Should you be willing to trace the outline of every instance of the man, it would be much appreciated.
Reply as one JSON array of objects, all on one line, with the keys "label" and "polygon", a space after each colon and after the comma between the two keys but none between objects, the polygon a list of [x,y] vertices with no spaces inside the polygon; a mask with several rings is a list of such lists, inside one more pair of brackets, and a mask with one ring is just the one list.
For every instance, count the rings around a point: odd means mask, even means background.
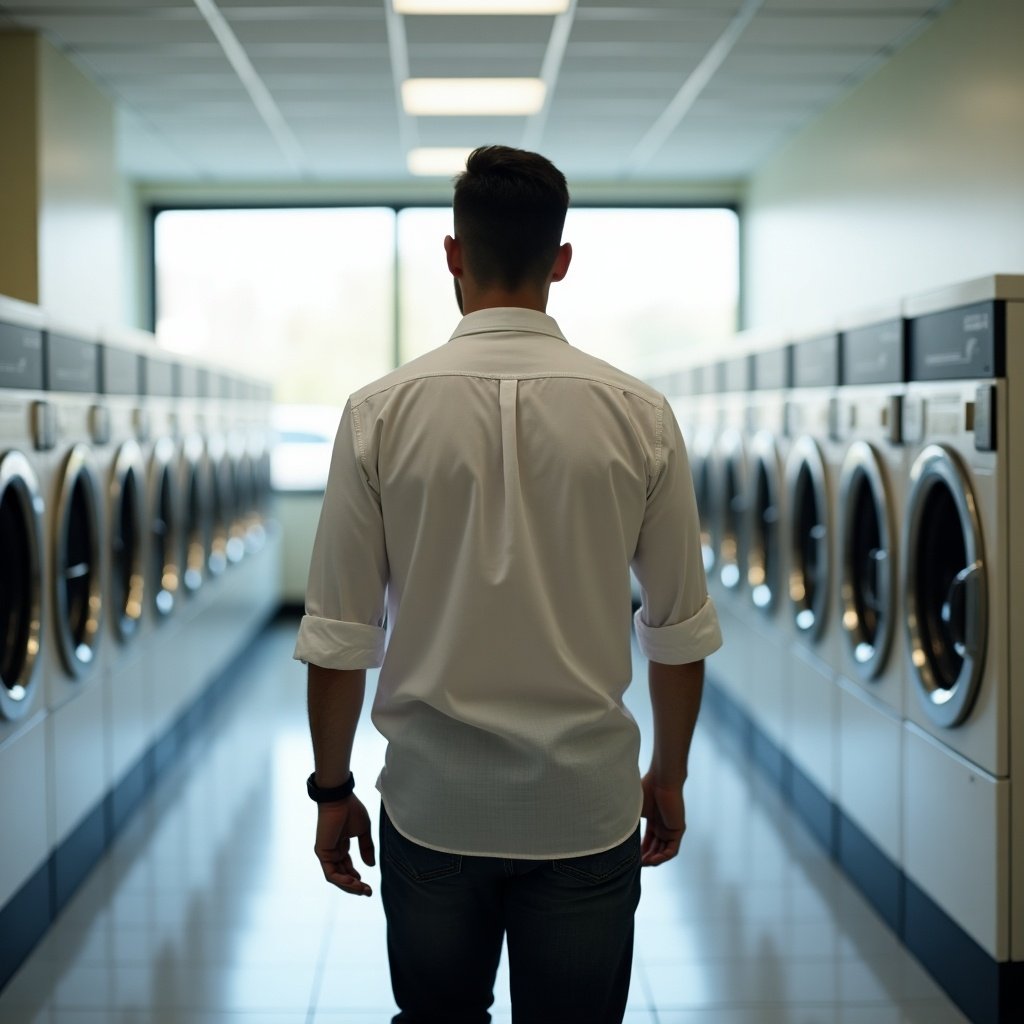
[{"label": "man", "polygon": [[[308,698],[315,767],[308,789],[319,805],[315,850],[327,879],[349,894],[371,895],[349,856],[349,839],[357,839],[364,864],[375,863],[368,814],[353,790],[349,761],[368,667],[382,666],[371,717],[389,745],[377,786],[381,794],[381,881],[397,1022],[487,1023],[502,942],[507,937],[514,1021],[520,1024],[621,1022],[628,992],[641,865],[658,865],[676,856],[685,826],[682,786],[701,695],[704,658],[721,644],[716,616],[706,592],[692,482],[679,429],[664,398],[645,384],[571,347],[545,312],[550,285],[565,277],[573,251],[560,239],[569,199],[564,176],[540,155],[496,146],[475,150],[454,186],[454,235],[443,242],[463,318],[449,342],[350,396],[341,421],[314,549],[296,656],[309,664]],[[653,763],[640,779],[638,728],[621,701],[631,678],[630,564],[644,589],[636,636],[647,658],[655,729]]]}]

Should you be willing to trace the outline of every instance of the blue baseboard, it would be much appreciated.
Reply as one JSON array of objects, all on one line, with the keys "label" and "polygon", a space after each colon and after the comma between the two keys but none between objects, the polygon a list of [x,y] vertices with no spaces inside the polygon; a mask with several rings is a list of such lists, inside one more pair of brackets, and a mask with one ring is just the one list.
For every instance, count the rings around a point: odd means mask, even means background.
[{"label": "blue baseboard", "polygon": [[837,858],[847,875],[897,936],[903,934],[903,923],[904,877],[902,872],[848,816],[838,811],[838,841]]},{"label": "blue baseboard", "polygon": [[732,746],[750,752],[750,758],[778,787],[810,831],[898,937],[974,1024],[1017,1024],[1024,1019],[1024,962],[996,962],[861,831],[782,750],[774,755],[775,744],[725,690],[709,678],[707,706],[729,733],[734,733]]},{"label": "blue baseboard", "polygon": [[91,810],[74,830],[56,849],[50,856],[53,905],[53,917],[57,916],[74,894],[106,850],[108,843],[106,824],[105,803],[104,798]]},{"label": "blue baseboard", "polygon": [[51,879],[51,865],[48,861],[43,863],[0,910],[0,989],[6,984],[48,929],[53,919]]}]

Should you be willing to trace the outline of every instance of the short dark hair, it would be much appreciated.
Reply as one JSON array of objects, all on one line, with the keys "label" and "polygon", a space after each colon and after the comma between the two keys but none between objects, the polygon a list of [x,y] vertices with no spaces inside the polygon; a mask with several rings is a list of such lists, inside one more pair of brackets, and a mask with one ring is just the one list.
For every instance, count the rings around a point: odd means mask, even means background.
[{"label": "short dark hair", "polygon": [[467,157],[466,170],[455,178],[453,205],[455,232],[461,243],[470,274],[483,288],[496,285],[514,289],[525,283],[541,282],[550,270],[557,254],[569,200],[566,178],[548,159],[536,153],[499,145],[478,147]]}]

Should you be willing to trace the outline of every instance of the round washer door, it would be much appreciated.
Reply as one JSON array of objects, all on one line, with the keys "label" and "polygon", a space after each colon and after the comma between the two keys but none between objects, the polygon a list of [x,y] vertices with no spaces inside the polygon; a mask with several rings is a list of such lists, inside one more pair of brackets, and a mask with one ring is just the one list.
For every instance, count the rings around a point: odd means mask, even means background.
[{"label": "round washer door", "polygon": [[715,567],[716,555],[712,527],[714,515],[713,454],[712,433],[705,427],[697,435],[690,461],[696,500],[700,522],[700,535],[703,566],[706,574],[710,574]]},{"label": "round washer door", "polygon": [[774,438],[769,432],[758,432],[751,444],[749,461],[750,471],[746,562],[749,591],[753,604],[768,616],[778,607],[779,600],[781,551],[780,524],[780,509],[781,486],[778,451]]},{"label": "round washer door", "polygon": [[183,537],[184,541],[183,564],[183,581],[185,595],[193,595],[202,587],[207,568],[210,531],[209,522],[210,512],[202,442],[197,436],[187,438],[183,446],[181,463],[183,495]]},{"label": "round washer door", "polygon": [[32,705],[37,683],[36,678],[43,630],[42,619],[43,573],[42,520],[43,504],[37,479],[27,458],[19,451],[13,450],[0,454],[0,642],[0,719],[15,720],[24,716]]},{"label": "round washer door", "polygon": [[891,495],[879,454],[869,443],[858,441],[851,445],[844,458],[839,485],[841,524],[841,624],[857,671],[866,681],[876,678],[886,663],[893,635],[896,611],[895,532]]},{"label": "round washer door", "polygon": [[175,468],[175,447],[167,437],[160,439],[154,447],[149,471],[149,503],[150,563],[152,606],[159,621],[172,614],[177,598],[181,579],[179,526],[180,514]]},{"label": "round washer door", "polygon": [[737,591],[743,578],[745,558],[745,545],[744,541],[746,506],[745,486],[747,477],[746,462],[743,440],[738,431],[729,428],[722,435],[718,446],[717,477],[717,505],[719,512],[717,527],[717,569],[720,583],[728,591]]},{"label": "round washer door", "polygon": [[103,603],[101,572],[100,492],[90,450],[85,444],[77,444],[69,452],[62,467],[55,518],[56,526],[53,571],[56,640],[65,666],[72,677],[81,677],[94,662],[99,642]]},{"label": "round washer door", "polygon": [[787,466],[787,491],[790,513],[790,561],[789,592],[793,617],[797,630],[816,642],[821,636],[827,611],[831,572],[828,486],[824,460],[818,443],[808,435],[795,441]]},{"label": "round washer door", "polygon": [[143,501],[145,473],[140,449],[134,441],[127,441],[119,448],[112,470],[109,494],[111,555],[110,598],[115,634],[122,643],[127,642],[136,633],[142,618],[145,575],[143,548],[144,524]]},{"label": "round washer door", "polygon": [[915,460],[910,473],[910,488],[903,535],[906,624],[912,682],[930,718],[939,725],[950,728],[961,723],[969,714],[981,685],[988,631],[987,582],[982,533],[975,499],[969,478],[957,454],[943,445],[928,445]]}]

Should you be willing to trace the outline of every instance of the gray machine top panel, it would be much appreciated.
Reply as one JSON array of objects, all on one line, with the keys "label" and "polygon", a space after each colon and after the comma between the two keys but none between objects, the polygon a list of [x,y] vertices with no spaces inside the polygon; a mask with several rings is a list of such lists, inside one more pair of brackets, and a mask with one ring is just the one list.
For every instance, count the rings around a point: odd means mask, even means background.
[{"label": "gray machine top panel", "polygon": [[41,329],[12,323],[0,322],[0,389],[43,390],[44,384],[43,345]]},{"label": "gray machine top panel", "polygon": [[48,332],[45,336],[45,386],[49,391],[84,393],[97,393],[99,389],[100,364],[98,343],[62,334]]},{"label": "gray machine top panel", "polygon": [[1005,376],[1005,302],[987,301],[923,316],[909,322],[909,381],[990,379]]},{"label": "gray machine top panel", "polygon": [[790,386],[791,378],[790,349],[784,345],[780,347],[757,352],[753,356],[753,374],[752,387],[756,390],[784,390]]},{"label": "gray machine top panel", "polygon": [[907,362],[906,357],[906,333],[905,322],[901,317],[872,325],[844,331],[842,336],[841,357],[841,378],[843,384],[867,384],[901,382],[906,379]]},{"label": "gray machine top panel", "polygon": [[839,337],[836,333],[792,344],[792,382],[794,387],[829,387],[838,385],[840,380]]},{"label": "gray machine top panel", "polygon": [[720,365],[720,387],[723,392],[740,392],[750,390],[752,378],[752,363],[749,354],[723,361]]},{"label": "gray machine top panel", "polygon": [[178,391],[176,384],[176,364],[172,361],[146,356],[143,365],[144,391],[146,395],[157,397],[174,397]]},{"label": "gray machine top panel", "polygon": [[142,391],[142,358],[139,353],[126,349],[103,345],[101,349],[100,362],[100,392],[110,395],[140,395]]}]

